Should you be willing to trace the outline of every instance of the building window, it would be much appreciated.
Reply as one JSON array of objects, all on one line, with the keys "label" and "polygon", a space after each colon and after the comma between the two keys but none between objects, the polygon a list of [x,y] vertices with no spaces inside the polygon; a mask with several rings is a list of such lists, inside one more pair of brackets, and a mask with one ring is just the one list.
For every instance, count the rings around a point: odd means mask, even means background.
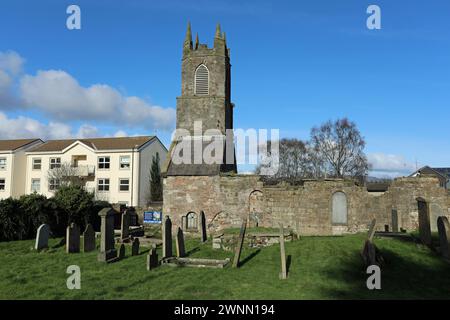
[{"label": "building window", "polygon": [[120,156],[120,169],[129,169],[130,167],[130,156]]},{"label": "building window", "polygon": [[32,179],[31,182],[31,192],[35,192],[39,193],[40,191],[40,179]]},{"label": "building window", "polygon": [[32,169],[35,170],[41,170],[42,162],[41,158],[33,158],[32,161]]},{"label": "building window", "polygon": [[0,158],[0,170],[6,170],[7,160],[6,158]]},{"label": "building window", "polygon": [[0,178],[0,191],[5,191],[6,184],[6,180],[4,178]]},{"label": "building window", "polygon": [[187,214],[186,219],[186,229],[189,230],[197,230],[198,226],[198,221],[196,213],[192,212],[191,212]]},{"label": "building window", "polygon": [[129,191],[129,179],[119,179],[119,191]]},{"label": "building window", "polygon": [[341,192],[337,192],[333,194],[332,199],[332,224],[341,225],[346,225],[347,223],[347,197],[345,193]]},{"label": "building window", "polygon": [[99,157],[98,160],[98,168],[101,169],[109,169],[110,167],[110,158],[109,156],[105,156],[103,157]]},{"label": "building window", "polygon": [[195,74],[195,94],[198,95],[208,95],[209,93],[209,72],[206,66],[202,64],[196,69]]},{"label": "building window", "polygon": [[100,192],[104,192],[109,191],[110,185],[110,179],[98,179],[98,191]]},{"label": "building window", "polygon": [[60,168],[61,166],[61,158],[50,158],[50,169]]},{"label": "building window", "polygon": [[49,191],[55,191],[59,189],[60,187],[60,183],[59,179],[49,179]]}]

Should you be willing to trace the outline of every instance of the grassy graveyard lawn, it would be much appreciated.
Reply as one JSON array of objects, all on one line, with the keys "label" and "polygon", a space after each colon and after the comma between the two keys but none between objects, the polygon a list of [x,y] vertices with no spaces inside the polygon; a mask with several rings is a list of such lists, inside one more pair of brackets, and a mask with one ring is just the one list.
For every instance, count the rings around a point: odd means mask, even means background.
[{"label": "grassy graveyard lawn", "polygon": [[[450,266],[428,249],[410,242],[385,238],[375,238],[375,242],[381,251],[387,263],[382,270],[381,290],[369,291],[366,287],[366,276],[359,254],[366,234],[338,237],[305,237],[285,245],[289,263],[289,279],[279,281],[280,258],[278,245],[260,249],[244,249],[241,259],[241,269],[227,268],[223,269],[179,268],[163,266],[151,271],[146,271],[146,256],[149,248],[141,247],[141,255],[131,257],[131,247],[127,246],[127,256],[124,260],[110,264],[103,264],[96,261],[97,252],[73,254],[66,254],[63,246],[40,252],[32,250],[35,241],[21,241],[0,243],[0,299],[7,299],[381,299],[398,298],[409,299],[450,298]],[[188,239],[186,245],[190,257],[223,259],[233,257],[233,253],[213,249],[210,240],[205,244],[199,244],[198,240]],[[81,269],[81,290],[69,290],[66,286],[66,268],[70,265],[78,265]],[[56,246],[61,239],[50,239],[50,246]]]}]

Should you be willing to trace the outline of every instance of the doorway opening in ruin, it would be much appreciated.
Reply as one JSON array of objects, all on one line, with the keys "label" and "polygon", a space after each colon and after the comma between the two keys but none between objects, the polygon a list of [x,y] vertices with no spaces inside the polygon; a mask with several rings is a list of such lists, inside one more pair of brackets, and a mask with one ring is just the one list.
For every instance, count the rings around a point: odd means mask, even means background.
[{"label": "doorway opening in ruin", "polygon": [[422,242],[426,245],[431,245],[432,243],[430,223],[430,212],[429,205],[425,199],[421,198],[417,198],[418,209],[419,231],[419,235]]},{"label": "doorway opening in ruin", "polygon": [[430,206],[430,226],[431,232],[438,232],[437,221],[437,220],[439,216],[444,216],[443,211],[440,205],[436,203],[432,203]]},{"label": "doorway opening in ruin", "polygon": [[256,190],[252,192],[251,191],[249,198],[249,212],[248,219],[250,228],[251,227],[257,227],[262,225],[264,204],[263,198],[263,194],[260,190]]},{"label": "doorway opening in ruin", "polygon": [[198,229],[198,218],[196,213],[194,212],[190,212],[183,218],[186,218],[182,220],[185,220],[183,224],[185,226],[185,230],[188,231],[197,231]]}]

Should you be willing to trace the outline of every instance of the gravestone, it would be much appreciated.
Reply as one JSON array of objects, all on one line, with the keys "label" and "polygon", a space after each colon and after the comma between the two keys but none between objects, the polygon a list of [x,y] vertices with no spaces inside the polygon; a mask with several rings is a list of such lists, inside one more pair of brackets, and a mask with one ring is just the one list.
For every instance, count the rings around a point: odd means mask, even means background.
[{"label": "gravestone", "polygon": [[156,250],[156,248],[152,248],[147,256],[147,270],[149,271],[157,267],[158,265],[158,256]]},{"label": "gravestone", "polygon": [[430,223],[429,206],[427,202],[423,199],[421,198],[417,198],[418,207],[419,223],[419,235],[421,240],[423,244],[427,245],[431,245],[432,243],[431,232]]},{"label": "gravestone", "polygon": [[185,250],[184,235],[182,229],[179,227],[177,231],[176,240],[176,247],[177,257],[183,257],[186,255]]},{"label": "gravestone", "polygon": [[392,222],[392,232],[397,232],[399,231],[398,226],[398,213],[396,209],[392,209],[391,213],[392,217],[391,216]]},{"label": "gravestone", "polygon": [[79,253],[80,251],[80,233],[79,228],[75,223],[71,223],[70,226],[67,227],[66,232],[66,252],[69,253]]},{"label": "gravestone", "polygon": [[281,265],[280,279],[287,279],[287,266],[286,262],[285,243],[283,226],[284,225],[280,224],[280,240],[279,238],[280,245]]},{"label": "gravestone", "polygon": [[373,219],[371,222],[369,229],[368,235],[367,239],[370,241],[374,240],[373,239],[373,237],[375,233],[376,219]]},{"label": "gravestone", "polygon": [[125,258],[125,246],[122,242],[121,246],[120,244],[118,259],[121,260]]},{"label": "gravestone", "polygon": [[200,218],[201,236],[201,240],[202,242],[206,242],[207,240],[207,232],[206,219],[205,214],[202,210],[200,213]]},{"label": "gravestone", "polygon": [[101,218],[101,232],[100,251],[97,257],[98,261],[107,262],[112,260],[117,257],[117,252],[114,246],[114,219],[115,211],[111,208],[104,208],[98,213]]},{"label": "gravestone", "polygon": [[43,224],[38,227],[36,236],[35,247],[36,250],[40,250],[46,248],[48,248],[48,242],[50,231],[50,229],[48,225],[47,224]]},{"label": "gravestone", "polygon": [[440,251],[442,256],[447,259],[450,259],[450,225],[448,219],[444,216],[439,216],[437,220],[437,226],[439,235],[440,245]]},{"label": "gravestone", "polygon": [[129,231],[130,219],[130,215],[128,210],[125,210],[122,215],[121,218],[121,240],[124,240],[129,238]]},{"label": "gravestone", "polygon": [[242,223],[239,236],[238,241],[236,245],[235,254],[233,262],[233,267],[237,268],[239,265],[240,256],[242,251],[243,244],[246,230],[247,223],[247,219],[244,219]]},{"label": "gravestone", "polygon": [[87,224],[86,228],[83,234],[83,248],[84,252],[88,252],[93,251],[96,249],[95,235],[95,232],[91,224]]},{"label": "gravestone", "polygon": [[169,216],[165,216],[162,233],[163,247],[163,258],[172,257],[172,224],[170,219]]},{"label": "gravestone", "polygon": [[139,238],[134,238],[132,245],[132,256],[136,256],[139,255],[139,249],[140,243]]}]

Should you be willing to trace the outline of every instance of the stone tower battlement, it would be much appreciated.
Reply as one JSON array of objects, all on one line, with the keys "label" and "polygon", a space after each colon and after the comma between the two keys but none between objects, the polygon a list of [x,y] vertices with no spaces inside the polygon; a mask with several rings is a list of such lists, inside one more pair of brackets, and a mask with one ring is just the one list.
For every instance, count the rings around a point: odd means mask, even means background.
[{"label": "stone tower battlement", "polygon": [[220,25],[217,25],[214,40],[214,44],[212,48],[208,48],[207,44],[201,44],[197,33],[195,43],[192,42],[192,35],[190,23],[188,25],[186,36],[183,44],[181,96],[177,97],[177,129],[186,129],[193,135],[194,121],[202,121],[202,132],[211,129],[218,129],[223,135],[227,129],[233,129],[233,105],[231,101],[231,67],[229,54],[230,52],[227,46],[225,33],[221,32]]}]

